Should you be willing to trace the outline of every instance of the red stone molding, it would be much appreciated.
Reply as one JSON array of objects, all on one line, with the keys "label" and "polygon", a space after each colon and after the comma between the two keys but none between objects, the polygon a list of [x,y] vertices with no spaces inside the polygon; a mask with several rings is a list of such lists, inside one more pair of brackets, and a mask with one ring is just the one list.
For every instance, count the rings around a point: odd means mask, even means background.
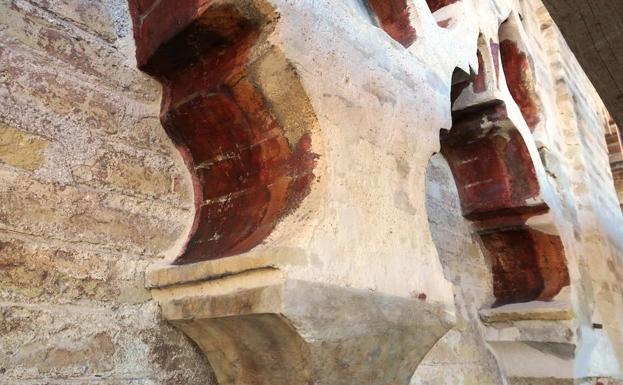
[{"label": "red stone molding", "polygon": [[[282,218],[296,208],[309,192],[315,163],[315,156],[311,150],[310,126],[314,117],[303,113],[297,122],[287,114],[286,108],[299,109],[301,103],[308,104],[295,71],[278,49],[267,44],[262,35],[271,17],[235,2],[130,0],[139,68],[157,79],[164,86],[160,121],[182,155],[191,174],[194,186],[195,218],[185,249],[174,263],[180,264],[220,258],[248,251],[262,242]],[[272,81],[288,85],[291,95],[271,94],[265,86]],[[312,110],[306,105],[304,110]]]}]

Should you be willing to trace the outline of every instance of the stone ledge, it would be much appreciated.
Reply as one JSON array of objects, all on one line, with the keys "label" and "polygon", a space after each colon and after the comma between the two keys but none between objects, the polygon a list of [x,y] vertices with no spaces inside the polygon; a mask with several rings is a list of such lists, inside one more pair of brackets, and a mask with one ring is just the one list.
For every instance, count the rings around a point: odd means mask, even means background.
[{"label": "stone ledge", "polygon": [[556,383],[566,383],[574,378],[575,353],[577,342],[576,328],[573,311],[569,302],[562,300],[549,302],[535,301],[524,303],[517,303],[480,311],[480,317],[484,324],[484,337],[495,353],[511,383],[524,383],[523,380],[530,381],[537,379],[539,384],[552,380]]},{"label": "stone ledge", "polygon": [[[336,286],[324,283],[289,279],[283,271],[275,268],[259,268],[225,276],[199,279],[215,272],[214,267],[223,265],[204,263],[169,267],[153,272],[160,283],[170,283],[164,287],[152,287],[153,296],[160,304],[163,316],[195,341],[207,355],[220,383],[235,385],[290,385],[314,383],[320,384],[347,385],[354,383],[372,383],[380,385],[407,384],[417,365],[435,343],[451,328],[454,321],[453,308],[447,304],[419,300],[415,298],[389,295],[375,291]],[[192,273],[192,266],[203,266],[202,270]],[[191,281],[182,281],[182,277],[192,277]]]},{"label": "stone ledge", "polygon": [[285,265],[302,265],[306,260],[303,250],[293,249],[284,249],[272,248],[268,250],[253,251],[225,258],[205,261],[184,265],[153,265],[146,273],[146,288],[159,288],[220,278],[234,274],[265,268],[273,268]]},{"label": "stone ledge", "polygon": [[479,312],[481,320],[486,324],[503,322],[539,320],[544,321],[571,320],[573,317],[573,312],[570,304],[565,301],[553,301],[549,302],[539,301],[531,301],[533,302],[511,304],[490,309],[483,309]]}]

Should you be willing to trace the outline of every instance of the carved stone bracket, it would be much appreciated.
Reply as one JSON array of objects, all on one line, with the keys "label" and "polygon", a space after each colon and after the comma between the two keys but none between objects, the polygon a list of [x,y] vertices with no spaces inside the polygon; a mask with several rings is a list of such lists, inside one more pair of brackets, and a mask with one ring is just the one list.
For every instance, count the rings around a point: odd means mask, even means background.
[{"label": "carved stone bracket", "polygon": [[220,278],[187,282],[179,281],[175,270],[184,267],[176,267],[153,272],[148,278],[154,297],[161,304],[163,316],[193,339],[207,355],[221,385],[280,385],[309,384],[344,385],[356,383],[377,384],[408,384],[417,364],[434,344],[452,326],[453,316],[444,307],[422,301],[359,290],[289,279],[279,269],[265,268]]},{"label": "carved stone bracket", "polygon": [[268,236],[282,217],[295,209],[309,192],[315,161],[310,134],[317,121],[296,73],[281,51],[267,42],[266,37],[274,25],[276,14],[267,6],[262,7],[249,2],[205,1],[129,1],[133,17],[139,67],[160,81],[163,87],[161,122],[181,153],[191,174],[194,186],[195,218],[183,252],[174,263],[180,264],[225,257],[250,250]]}]

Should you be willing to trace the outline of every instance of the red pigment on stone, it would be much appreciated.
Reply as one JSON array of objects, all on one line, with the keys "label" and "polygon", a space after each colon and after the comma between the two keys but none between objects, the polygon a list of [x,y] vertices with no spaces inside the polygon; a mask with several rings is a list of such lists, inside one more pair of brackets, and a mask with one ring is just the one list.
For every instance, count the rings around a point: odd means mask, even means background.
[{"label": "red pigment on stone", "polygon": [[375,16],[382,29],[391,37],[405,47],[408,47],[414,43],[417,37],[416,31],[411,25],[409,17],[409,12],[407,4],[407,0],[368,0],[368,6]]},{"label": "red pigment on stone", "polygon": [[455,116],[452,131],[442,131],[442,153],[449,162],[455,178],[463,212],[466,218],[474,220],[489,215],[493,212],[512,209],[519,210],[524,207],[526,201],[537,196],[539,191],[535,170],[527,148],[519,132],[515,130],[504,130],[495,126],[485,132],[480,123],[485,119],[493,124],[508,119],[504,105],[498,104]]},{"label": "red pigment on stone", "polygon": [[437,21],[437,25],[442,28],[446,28],[450,25],[453,20],[453,18],[448,18],[443,20]]},{"label": "red pigment on stone", "polygon": [[452,106],[464,90],[472,84],[474,76],[472,75],[468,75],[461,70],[457,68],[453,73],[452,80],[452,85],[450,93],[451,102]]},{"label": "red pigment on stone", "polygon": [[450,96],[452,105],[455,101],[456,101],[463,91],[464,90],[471,85],[472,81],[472,79],[456,83],[452,87]]},{"label": "red pigment on stone", "polygon": [[526,302],[536,300],[545,301],[550,300],[559,293],[562,288],[569,285],[569,278],[562,243],[558,236],[546,234],[526,227],[522,227],[482,234],[480,236],[492,264],[494,294],[496,298],[495,307],[511,303]]},{"label": "red pigment on stone", "polygon": [[[449,163],[457,188],[464,217],[472,221],[480,237],[484,251],[491,261],[494,293],[496,300],[494,306],[536,300],[551,300],[564,287],[570,285],[564,250],[559,236],[542,233],[526,226],[526,222],[533,216],[546,213],[549,209],[545,203],[538,204],[528,203],[538,197],[540,190],[533,163],[526,145],[519,131],[510,124],[505,104],[498,102],[484,104],[465,111],[453,113],[453,126],[450,131],[441,130],[441,152]],[[452,95],[459,94],[470,80],[453,85]]]},{"label": "red pigment on stone", "polygon": [[500,50],[502,63],[508,87],[513,98],[518,105],[524,118],[528,125],[533,131],[540,120],[538,103],[536,101],[536,96],[532,91],[529,83],[530,79],[529,75],[532,71],[529,59],[527,55],[519,49],[516,43],[508,39],[500,42]]},{"label": "red pigment on stone", "polygon": [[157,78],[163,85],[161,122],[181,153],[193,179],[196,215],[184,252],[174,263],[181,264],[220,258],[248,251],[263,241],[272,231],[280,219],[296,208],[310,191],[316,157],[311,151],[311,137],[305,133],[295,144],[289,142],[261,92],[249,77],[249,55],[259,36],[261,26],[241,16],[232,5],[209,6],[211,1],[160,2],[146,15],[138,16],[138,10],[143,10],[147,0],[130,0],[137,46],[137,59],[142,70]]},{"label": "red pigment on stone", "polygon": [[449,5],[456,3],[461,0],[427,0],[427,3],[430,9],[433,13],[442,8]]}]

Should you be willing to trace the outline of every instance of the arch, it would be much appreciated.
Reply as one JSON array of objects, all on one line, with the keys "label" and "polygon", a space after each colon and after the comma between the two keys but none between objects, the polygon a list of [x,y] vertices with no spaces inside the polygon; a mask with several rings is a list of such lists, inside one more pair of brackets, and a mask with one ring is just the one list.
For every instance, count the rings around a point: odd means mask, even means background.
[{"label": "arch", "polygon": [[[441,153],[436,153],[431,157],[426,170],[426,206],[429,228],[443,268],[445,277],[453,283],[457,320],[457,325],[441,338],[425,356],[412,377],[411,384],[420,385],[435,383],[437,379],[444,383],[465,383],[477,373],[479,383],[502,384],[503,380],[496,357],[492,354],[482,333],[482,326],[479,316],[479,309],[488,308],[493,301],[492,272],[490,264],[478,244],[478,235],[473,233],[469,221],[462,216],[458,191],[449,164]],[[463,368],[450,374],[440,363]],[[465,355],[465,349],[469,349],[470,354]],[[487,367],[486,371],[482,370],[483,365]]]},{"label": "arch", "polygon": [[192,176],[194,191],[195,218],[183,252],[173,263],[182,264],[225,257],[248,251],[263,241],[281,219],[296,208],[310,191],[316,155],[312,152],[310,131],[317,121],[294,68],[277,48],[265,43],[265,30],[275,15],[263,13],[246,3],[193,4],[179,3],[175,11],[170,9],[172,2],[161,2],[146,10],[140,7],[141,1],[130,1],[140,69],[155,77],[163,86],[161,122],[183,157]]},{"label": "arch", "polygon": [[[196,320],[169,320],[177,327],[195,341],[206,355],[220,384],[278,385],[307,384],[311,382],[311,365],[309,348],[296,330],[286,318],[277,314],[251,314],[247,315]],[[271,354],[258,354],[269,350]]]}]

